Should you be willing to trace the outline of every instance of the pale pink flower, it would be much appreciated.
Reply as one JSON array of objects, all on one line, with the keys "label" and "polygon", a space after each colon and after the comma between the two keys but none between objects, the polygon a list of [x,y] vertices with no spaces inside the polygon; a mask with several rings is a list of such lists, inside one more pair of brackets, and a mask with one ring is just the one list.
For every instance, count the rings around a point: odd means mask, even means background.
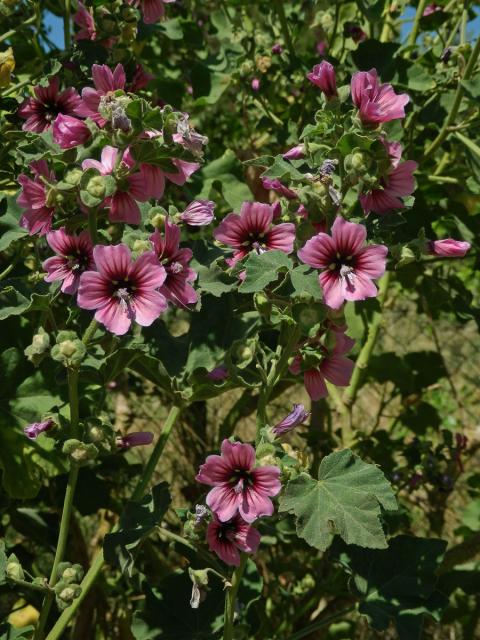
[{"label": "pale pink flower", "polygon": [[232,266],[251,252],[254,251],[259,254],[274,249],[282,251],[287,254],[292,252],[295,239],[295,226],[291,223],[284,223],[273,225],[274,208],[270,205],[257,202],[243,202],[239,215],[232,213],[227,215],[214,232],[214,236],[217,241],[232,247],[234,251],[233,257],[228,259],[227,263]]},{"label": "pale pink flower", "polygon": [[255,467],[255,449],[249,444],[234,442],[224,439],[221,446],[221,455],[210,455],[200,468],[195,480],[214,487],[208,494],[206,500],[207,504],[221,522],[226,522],[239,513],[244,520],[249,523],[262,516],[272,516],[274,508],[270,498],[277,495],[281,491],[280,470],[277,466],[267,466]]},{"label": "pale pink flower", "polygon": [[132,5],[141,10],[145,24],[153,24],[165,15],[165,9],[164,4],[172,3],[176,0],[127,0],[128,4]]},{"label": "pale pink flower", "polygon": [[236,516],[228,522],[221,522],[214,516],[207,528],[207,540],[210,550],[214,552],[222,561],[231,566],[240,566],[240,551],[251,554],[256,552],[260,543],[261,537],[259,532],[253,527],[244,521],[240,516]]},{"label": "pale pink flower", "polygon": [[40,133],[50,128],[53,122],[59,114],[74,116],[83,116],[82,101],[75,88],[70,88],[60,91],[60,81],[58,75],[49,79],[49,83],[47,87],[43,87],[38,85],[34,87],[34,91],[35,97],[28,98],[23,102],[18,111],[18,115],[26,120],[22,128],[25,131],[30,131]]},{"label": "pale pink flower", "polygon": [[311,72],[307,73],[307,78],[314,84],[321,89],[328,101],[338,95],[336,81],[336,76],[334,67],[328,61],[322,61],[321,63],[314,66]]},{"label": "pale pink flower", "polygon": [[311,238],[298,253],[300,260],[312,267],[322,270],[319,276],[319,281],[322,288],[325,304],[331,308],[338,309],[346,301],[363,300],[377,295],[377,289],[372,280],[381,277],[385,271],[386,263],[387,247],[383,245],[365,245],[367,232],[363,225],[345,221],[342,217],[338,216],[332,227],[331,236],[325,233],[320,233]]},{"label": "pale pink flower", "polygon": [[196,200],[191,202],[179,217],[185,223],[192,226],[202,226],[210,224],[214,218],[215,203],[208,200]]},{"label": "pale pink flower", "polygon": [[153,432],[144,431],[146,432],[132,432],[124,436],[119,436],[116,440],[117,447],[121,449],[129,449],[133,447],[149,445],[153,442],[154,436]]},{"label": "pale pink flower", "polygon": [[357,72],[353,74],[351,82],[351,89],[352,99],[355,105],[359,110],[359,117],[363,124],[367,126],[377,126],[382,123],[405,117],[404,107],[409,101],[409,96],[406,94],[396,94],[390,84],[380,84],[376,69],[372,69],[367,72]]},{"label": "pale pink flower", "polygon": [[47,233],[46,240],[50,247],[56,252],[57,256],[51,257],[44,261],[43,268],[47,273],[45,281],[50,282],[62,280],[61,292],[69,294],[73,294],[77,291],[81,274],[85,271],[94,270],[95,266],[93,258],[93,247],[89,233],[83,230],[79,235],[71,235],[67,234],[66,230],[63,226],[61,229]]},{"label": "pale pink flower", "polygon": [[291,412],[282,420],[274,426],[272,430],[275,436],[280,436],[292,430],[303,423],[310,416],[310,412],[305,410],[304,404],[294,404]]},{"label": "pale pink flower", "polygon": [[157,290],[164,283],[166,276],[165,269],[159,264],[154,252],[146,252],[133,261],[130,250],[125,244],[104,246],[100,245],[94,246],[93,255],[98,272],[86,271],[81,275],[77,302],[82,309],[96,310],[95,319],[113,333],[120,335],[126,334],[133,320],[142,326],[150,326],[157,317],[167,309],[167,303],[164,296]]},{"label": "pale pink flower", "polygon": [[260,79],[256,78],[253,78],[251,82],[251,87],[254,92],[258,92],[260,88],[261,84]]},{"label": "pale pink flower", "polygon": [[89,140],[91,136],[91,132],[85,122],[74,117],[66,115],[59,114],[55,120],[53,126],[53,140],[63,149],[69,149],[83,144]]},{"label": "pale pink flower", "polygon": [[460,241],[449,238],[447,239],[437,240],[428,242],[427,247],[429,252],[437,256],[451,258],[459,258],[464,257],[471,247],[470,243],[466,241]]},{"label": "pale pink flower", "polygon": [[262,177],[262,184],[265,189],[270,189],[276,191],[279,195],[289,199],[295,199],[298,197],[296,192],[283,185],[279,179],[273,179],[266,177]]},{"label": "pale pink flower", "polygon": [[33,423],[24,428],[23,430],[25,434],[29,439],[34,440],[42,433],[46,432],[53,428],[56,425],[52,419],[48,419],[44,421],[37,423]]},{"label": "pale pink flower", "polygon": [[305,144],[298,144],[290,149],[282,155],[283,159],[290,160],[302,159],[305,158]]},{"label": "pale pink flower", "polygon": [[53,217],[55,209],[47,201],[47,185],[55,181],[55,174],[49,170],[46,160],[33,161],[29,166],[34,175],[33,179],[24,174],[19,174],[18,181],[23,189],[17,199],[17,202],[25,211],[20,219],[20,226],[27,229],[30,235],[36,234],[43,235],[51,229]]},{"label": "pale pink flower", "polygon": [[191,248],[180,248],[180,240],[181,232],[178,226],[170,222],[167,217],[165,221],[164,235],[160,233],[158,229],[150,236],[156,256],[166,272],[166,278],[160,290],[165,297],[175,305],[183,307],[197,302],[198,298],[197,294],[191,283],[195,281],[198,274],[188,265],[193,256]]},{"label": "pale pink flower", "polygon": [[96,29],[94,19],[90,9],[87,9],[83,3],[79,0],[77,12],[73,15],[73,20],[76,25],[80,27],[80,30],[75,34],[74,39],[77,41],[86,40],[90,40],[94,41],[96,38]]},{"label": "pale pink flower", "polygon": [[354,345],[355,341],[345,334],[343,329],[334,329],[333,333],[335,340],[334,349],[328,349],[320,343],[313,345],[321,361],[316,366],[312,366],[311,362],[301,354],[295,356],[289,368],[290,372],[295,375],[303,373],[305,387],[311,399],[315,401],[328,396],[328,391],[325,380],[327,380],[336,386],[344,387],[349,385],[354,366],[353,362],[344,356]]},{"label": "pale pink flower", "polygon": [[113,72],[107,65],[100,65],[94,64],[92,67],[92,76],[95,88],[87,87],[83,88],[82,93],[83,109],[81,114],[92,119],[101,127],[105,126],[106,120],[100,115],[99,110],[101,100],[106,98],[118,90],[125,90],[126,80],[125,70],[121,64],[117,64]]}]

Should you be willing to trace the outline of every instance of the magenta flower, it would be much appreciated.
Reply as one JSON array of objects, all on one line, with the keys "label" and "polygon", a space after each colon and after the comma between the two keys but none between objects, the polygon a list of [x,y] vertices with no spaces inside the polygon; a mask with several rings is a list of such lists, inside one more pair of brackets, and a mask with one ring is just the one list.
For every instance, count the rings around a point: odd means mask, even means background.
[{"label": "magenta flower", "polygon": [[261,84],[260,79],[256,78],[253,78],[251,82],[251,87],[254,92],[258,92],[260,88]]},{"label": "magenta flower", "polygon": [[113,72],[107,65],[100,65],[94,64],[92,67],[92,76],[95,88],[87,87],[83,88],[82,92],[83,110],[82,115],[90,117],[93,120],[101,127],[105,126],[106,120],[99,114],[99,108],[102,100],[107,100],[110,95],[117,90],[125,90],[126,78],[124,67],[118,63]]},{"label": "magenta flower", "polygon": [[464,257],[471,247],[470,243],[466,241],[459,241],[449,238],[448,239],[429,241],[427,245],[428,252],[437,256],[444,257],[459,258]]},{"label": "magenta flower", "polygon": [[321,40],[317,42],[315,47],[317,52],[319,56],[325,56],[328,49],[328,44],[325,40]]},{"label": "magenta flower", "polygon": [[244,520],[249,523],[262,516],[269,516],[273,514],[273,504],[270,498],[277,495],[281,489],[280,477],[280,469],[275,466],[255,467],[255,449],[250,445],[237,442],[233,443],[226,439],[221,444],[221,455],[211,455],[207,457],[206,461],[200,468],[196,477],[197,481],[214,487],[208,494],[206,500],[207,504],[221,522],[227,522],[239,513]]},{"label": "magenta flower", "polygon": [[328,61],[322,61],[321,63],[314,66],[311,72],[307,73],[307,78],[314,84],[321,89],[328,101],[338,95],[336,81],[336,76],[334,67]]},{"label": "magenta flower", "polygon": [[394,160],[388,173],[384,176],[380,178],[380,188],[374,188],[367,194],[361,194],[359,198],[362,207],[365,213],[373,212],[379,214],[384,214],[393,209],[400,209],[406,207],[401,199],[412,194],[415,188],[415,182],[413,174],[418,167],[417,163],[411,160],[398,164],[398,160]]},{"label": "magenta flower", "polygon": [[423,12],[422,17],[427,17],[439,11],[443,10],[441,6],[437,5],[434,1],[425,7],[425,8]]},{"label": "magenta flower", "polygon": [[43,235],[51,229],[53,216],[55,210],[48,201],[47,184],[55,181],[55,174],[49,170],[46,160],[33,161],[29,166],[34,175],[33,179],[24,174],[19,174],[18,181],[23,189],[17,199],[17,202],[25,211],[20,219],[20,226],[28,230],[30,235],[36,234]]},{"label": "magenta flower", "polygon": [[74,88],[68,88],[60,92],[60,81],[57,75],[49,79],[49,84],[46,88],[39,85],[34,87],[34,91],[35,97],[28,98],[23,102],[18,111],[18,115],[26,120],[22,128],[25,131],[30,131],[40,133],[50,128],[53,122],[59,114],[74,116],[83,115],[82,110],[82,102],[80,97]]},{"label": "magenta flower", "polygon": [[191,202],[180,216],[180,220],[189,225],[194,226],[202,226],[210,224],[214,218],[215,203],[208,200],[197,200]]},{"label": "magenta flower", "polygon": [[171,182],[179,186],[183,186],[192,174],[200,168],[200,164],[196,162],[190,162],[176,158],[172,158],[172,162],[178,171],[174,173],[166,172],[165,175]]},{"label": "magenta flower", "polygon": [[42,265],[47,274],[45,281],[50,282],[62,280],[61,292],[68,294],[73,294],[77,291],[81,274],[85,271],[95,270],[95,264],[93,258],[93,246],[88,231],[83,231],[78,235],[68,235],[65,228],[63,227],[57,231],[53,231],[47,234],[46,238],[49,245],[58,255],[48,258]]},{"label": "magenta flower", "polygon": [[160,290],[167,300],[178,306],[185,306],[196,303],[198,299],[197,293],[190,283],[195,281],[198,274],[188,266],[193,254],[190,248],[180,248],[180,238],[181,232],[178,226],[170,222],[167,217],[165,221],[164,236],[157,230],[150,236],[156,256],[166,272],[166,278]]},{"label": "magenta flower", "polygon": [[298,197],[295,191],[290,189],[284,185],[277,179],[273,179],[265,177],[262,177],[262,184],[265,189],[269,189],[273,190],[282,196],[288,199],[295,199]]},{"label": "magenta flower", "polygon": [[283,159],[290,160],[302,159],[305,158],[305,144],[298,144],[290,149],[282,155]]},{"label": "magenta flower", "polygon": [[128,4],[140,9],[142,13],[145,24],[153,24],[165,15],[165,9],[164,4],[172,3],[176,0],[127,0]]},{"label": "magenta flower", "polygon": [[207,540],[210,550],[214,552],[222,561],[231,566],[240,566],[240,551],[251,554],[256,552],[260,543],[261,535],[256,529],[245,522],[238,516],[227,522],[221,522],[215,516],[209,524],[207,528]]},{"label": "magenta flower", "polygon": [[153,442],[154,436],[153,432],[133,432],[124,436],[118,437],[116,441],[118,448],[123,449],[129,449],[133,447],[149,445]]},{"label": "magenta flower", "polygon": [[55,120],[53,126],[53,140],[63,149],[69,149],[83,144],[89,140],[91,136],[89,128],[82,120],[66,115],[59,114]]},{"label": "magenta flower", "polygon": [[279,43],[275,43],[271,48],[272,55],[273,54],[280,54],[283,52],[283,48],[281,44]]},{"label": "magenta flower", "polygon": [[274,213],[273,207],[267,204],[255,202],[243,202],[239,215],[232,213],[225,218],[214,232],[214,239],[235,249],[233,257],[227,260],[228,265],[232,266],[251,252],[254,251],[260,254],[268,250],[276,249],[288,254],[292,252],[295,239],[295,227],[293,223],[272,224]]},{"label": "magenta flower", "polygon": [[217,382],[225,380],[229,377],[229,373],[228,368],[224,365],[219,365],[209,372],[207,374],[207,378],[213,381]]},{"label": "magenta flower", "polygon": [[164,283],[166,275],[165,270],[158,262],[153,252],[147,252],[138,257],[136,261],[132,261],[130,249],[124,244],[106,246],[96,245],[92,253],[98,272],[88,271],[81,274],[77,302],[82,309],[96,310],[95,319],[113,333],[123,335],[129,330],[131,323],[135,321],[142,326],[150,326],[157,317],[167,309],[167,303],[164,296],[157,290]]},{"label": "magenta flower", "polygon": [[363,300],[377,295],[377,289],[371,279],[381,277],[385,271],[386,263],[387,247],[383,245],[373,245],[365,246],[366,238],[366,230],[363,225],[345,221],[342,217],[338,216],[332,227],[331,236],[325,233],[320,233],[311,238],[298,253],[300,260],[312,267],[322,270],[319,276],[319,281],[323,291],[324,301],[326,305],[333,309],[338,309],[346,301]]},{"label": "magenta flower", "polygon": [[349,385],[354,366],[353,362],[345,356],[351,349],[356,341],[345,335],[343,329],[332,330],[335,337],[335,345],[331,351],[319,343],[313,345],[316,354],[313,360],[307,349],[294,358],[289,368],[290,372],[295,375],[303,373],[305,387],[311,399],[315,401],[328,396],[328,392],[325,380],[327,380],[336,386],[344,387]]},{"label": "magenta flower", "polygon": [[129,91],[133,93],[145,88],[155,77],[154,75],[146,71],[140,63],[137,63],[135,69],[133,76],[131,81],[127,87]]},{"label": "magenta flower", "polygon": [[74,39],[77,41],[86,40],[90,40],[94,41],[96,38],[96,29],[94,19],[90,9],[89,11],[83,3],[79,0],[77,12],[73,15],[73,20],[76,25],[80,27],[79,31],[75,34]]},{"label": "magenta flower", "polygon": [[344,29],[345,35],[351,37],[356,43],[364,41],[367,37],[367,35],[361,28],[358,24],[350,22],[346,22]]},{"label": "magenta flower", "polygon": [[280,436],[292,430],[304,422],[310,416],[310,412],[305,410],[304,404],[294,404],[291,412],[281,421],[274,426],[272,430],[275,436]]},{"label": "magenta flower", "polygon": [[25,434],[29,439],[34,440],[42,433],[46,432],[53,428],[56,425],[52,419],[48,419],[44,421],[39,423],[33,423],[24,428],[23,430]]},{"label": "magenta flower", "polygon": [[144,202],[148,200],[155,188],[154,176],[145,169],[145,165],[140,166],[140,171],[129,173],[134,164],[134,160],[127,153],[123,154],[121,162],[117,163],[117,158],[120,151],[113,147],[107,145],[102,149],[101,161],[89,159],[83,161],[81,167],[85,170],[91,168],[98,170],[101,175],[111,175],[115,172],[122,174],[117,183],[117,189],[113,195],[105,199],[104,205],[109,207],[109,219],[113,222],[124,222],[130,224],[139,224],[141,220],[141,213],[137,201]]},{"label": "magenta flower", "polygon": [[363,124],[367,126],[377,126],[382,123],[405,117],[404,107],[409,101],[409,97],[406,93],[397,95],[390,84],[380,84],[376,69],[372,69],[368,72],[357,72],[353,74],[351,82],[351,89],[352,99],[355,105],[359,110],[359,117]]}]

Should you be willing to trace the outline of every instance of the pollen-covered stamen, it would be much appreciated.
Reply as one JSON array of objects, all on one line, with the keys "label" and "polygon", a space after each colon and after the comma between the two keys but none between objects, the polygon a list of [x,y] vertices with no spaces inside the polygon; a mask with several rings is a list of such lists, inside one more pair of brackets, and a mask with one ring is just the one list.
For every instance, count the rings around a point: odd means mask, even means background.
[{"label": "pollen-covered stamen", "polygon": [[265,245],[257,241],[254,241],[251,246],[254,251],[259,255],[265,253],[266,251]]},{"label": "pollen-covered stamen", "polygon": [[240,478],[234,487],[234,490],[236,494],[242,493],[244,489],[244,482],[245,482],[244,478]]},{"label": "pollen-covered stamen", "polygon": [[351,291],[354,290],[355,271],[353,267],[345,264],[342,264],[339,272],[342,279],[346,281],[347,285],[347,289]]},{"label": "pollen-covered stamen", "polygon": [[178,274],[183,272],[184,268],[184,266],[179,262],[174,261],[169,264],[166,267],[169,272],[174,274]]}]

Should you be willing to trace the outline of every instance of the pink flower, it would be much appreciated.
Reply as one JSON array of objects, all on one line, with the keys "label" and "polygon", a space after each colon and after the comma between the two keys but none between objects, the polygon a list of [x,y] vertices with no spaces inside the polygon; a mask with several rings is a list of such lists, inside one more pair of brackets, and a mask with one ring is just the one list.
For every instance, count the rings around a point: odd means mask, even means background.
[{"label": "pink flower", "polygon": [[422,17],[427,17],[439,11],[442,11],[442,7],[433,2],[426,6],[423,12]]},{"label": "pink flower", "polygon": [[346,22],[344,29],[345,35],[351,37],[356,43],[364,41],[367,37],[367,34],[362,30],[360,26],[354,23],[350,22]]},{"label": "pink flower", "polygon": [[316,43],[316,50],[319,56],[325,56],[326,53],[328,49],[328,44],[325,40],[321,40]]},{"label": "pink flower", "polygon": [[406,93],[397,95],[390,84],[380,84],[376,69],[372,69],[368,72],[357,72],[352,76],[351,85],[351,89],[352,99],[355,105],[359,110],[359,117],[363,124],[367,126],[377,126],[382,123],[405,117],[404,107],[409,101],[409,97]]},{"label": "pink flower", "polygon": [[362,207],[367,215],[370,211],[380,214],[384,214],[393,209],[400,209],[406,207],[400,198],[411,195],[415,188],[415,183],[413,174],[418,167],[417,163],[411,160],[398,164],[398,159],[394,159],[389,172],[380,179],[381,188],[374,188],[367,194],[361,194],[359,198]]},{"label": "pink flower", "polygon": [[345,301],[363,300],[377,295],[377,289],[371,279],[381,277],[385,271],[386,263],[387,247],[383,245],[375,245],[365,246],[366,238],[366,228],[362,225],[345,221],[342,217],[338,216],[332,227],[331,236],[325,233],[320,233],[311,238],[298,253],[300,260],[310,266],[323,271],[318,278],[323,291],[325,305],[337,310]]},{"label": "pink flower", "polygon": [[165,176],[173,183],[179,186],[183,186],[192,174],[200,168],[200,164],[196,162],[190,162],[176,158],[172,158],[172,162],[177,169],[177,173],[165,173]]},{"label": "pink flower", "polygon": [[120,151],[113,147],[107,145],[102,149],[101,161],[89,159],[83,161],[81,167],[85,170],[91,168],[98,170],[101,175],[110,175],[119,170],[122,174],[122,179],[117,182],[117,189],[115,193],[104,201],[104,205],[109,207],[109,219],[113,222],[124,222],[130,224],[139,224],[141,220],[141,213],[137,201],[144,202],[148,200],[155,188],[154,177],[145,169],[146,165],[142,165],[139,172],[127,173],[132,168],[135,160],[125,152],[120,163],[117,162]]},{"label": "pink flower", "polygon": [[303,353],[296,356],[288,369],[295,375],[303,373],[305,387],[311,399],[315,401],[328,396],[328,392],[325,379],[337,386],[348,386],[354,367],[354,363],[344,355],[353,347],[355,341],[345,334],[343,329],[333,329],[335,344],[331,351],[319,343],[313,345],[313,354],[308,352],[308,349],[303,349]]},{"label": "pink flower", "polygon": [[322,61],[321,63],[314,66],[311,72],[307,74],[307,78],[314,84],[321,89],[327,99],[328,100],[338,95],[336,81],[336,77],[334,68],[328,61]]},{"label": "pink flower", "polygon": [[26,131],[41,133],[51,127],[52,123],[59,114],[74,116],[78,116],[83,115],[82,110],[82,101],[76,90],[72,88],[68,88],[60,92],[60,81],[57,75],[49,79],[49,84],[46,88],[39,85],[34,87],[35,98],[28,98],[23,102],[18,111],[18,115],[26,120],[22,128]]},{"label": "pink flower", "polygon": [[266,177],[262,177],[262,184],[265,189],[270,189],[276,191],[279,195],[287,198],[288,199],[295,199],[298,197],[295,192],[284,185],[277,179],[273,179]]},{"label": "pink flower", "polygon": [[274,212],[272,205],[256,202],[243,202],[239,215],[232,213],[225,218],[214,232],[215,240],[234,248],[234,256],[226,261],[231,267],[253,250],[259,253],[274,249],[282,251],[287,254],[292,252],[295,239],[295,227],[293,223],[272,224]]},{"label": "pink flower", "polygon": [[274,54],[280,54],[283,52],[283,48],[281,44],[277,43],[275,43],[271,48],[271,52]]},{"label": "pink flower", "polygon": [[141,10],[145,24],[153,24],[163,17],[165,13],[164,4],[176,2],[174,0],[127,0],[128,4],[132,5]]},{"label": "pink flower", "polygon": [[155,77],[154,75],[146,71],[141,64],[137,63],[135,69],[132,79],[128,86],[128,90],[133,93],[145,88]]},{"label": "pink flower", "polygon": [[157,229],[150,237],[156,256],[166,271],[166,278],[160,290],[167,300],[178,306],[185,306],[196,303],[198,299],[197,293],[191,285],[195,280],[197,276],[196,272],[188,266],[193,254],[190,248],[180,248],[180,238],[181,232],[178,226],[170,222],[167,217],[165,221],[165,229],[163,237]]},{"label": "pink flower", "polygon": [[283,159],[290,160],[301,159],[305,158],[305,144],[298,144],[290,149],[282,155]]},{"label": "pink flower", "polygon": [[275,466],[255,467],[255,449],[250,445],[237,442],[232,443],[226,439],[221,444],[221,455],[211,455],[207,457],[206,461],[200,468],[196,477],[197,481],[214,487],[208,494],[206,500],[207,504],[221,522],[226,522],[239,513],[244,520],[249,523],[262,516],[271,516],[273,512],[273,504],[270,498],[278,494],[281,489],[280,477],[280,469]]},{"label": "pink flower", "polygon": [[165,280],[166,274],[164,268],[160,266],[153,252],[147,252],[138,257],[136,261],[132,261],[130,249],[124,244],[106,246],[97,245],[92,252],[98,272],[86,271],[81,275],[77,301],[81,308],[92,310],[96,308],[95,319],[113,333],[120,335],[126,334],[133,320],[142,326],[150,326],[157,317],[167,309],[167,303],[163,295],[157,290]]},{"label": "pink flower", "polygon": [[85,271],[94,270],[95,266],[93,258],[93,246],[88,231],[83,231],[78,235],[68,235],[65,228],[63,227],[57,231],[53,231],[47,234],[46,238],[49,245],[58,255],[48,258],[42,265],[47,274],[45,281],[50,282],[62,280],[61,292],[69,294],[73,294],[77,291],[81,274]]},{"label": "pink flower", "polygon": [[39,423],[33,423],[24,428],[23,430],[25,434],[29,439],[34,440],[41,434],[51,429],[56,425],[52,419],[49,419]]},{"label": "pink flower", "polygon": [[458,258],[464,257],[471,247],[470,243],[466,241],[458,241],[450,238],[441,240],[429,241],[428,246],[428,251],[433,254],[442,257],[460,257]]},{"label": "pink flower", "polygon": [[254,92],[258,92],[260,88],[261,84],[260,79],[256,78],[253,78],[251,82],[251,87]]},{"label": "pink flower", "polygon": [[207,200],[197,200],[191,202],[180,216],[180,219],[185,223],[192,226],[202,226],[210,224],[214,217],[215,203]]},{"label": "pink flower", "polygon": [[76,33],[74,37],[76,41],[86,40],[90,40],[94,41],[96,38],[96,31],[94,19],[91,10],[87,9],[83,3],[79,0],[78,5],[78,9],[73,18],[74,23],[80,27],[80,30]]},{"label": "pink flower", "polygon": [[292,430],[304,422],[310,416],[310,412],[305,410],[304,404],[294,404],[291,412],[281,421],[274,426],[272,430],[275,436],[280,436]]},{"label": "pink flower", "polygon": [[55,120],[53,126],[53,140],[63,149],[69,149],[85,143],[91,136],[89,128],[82,120],[66,115],[59,114]]},{"label": "pink flower", "polygon": [[110,95],[117,90],[125,90],[126,78],[124,67],[118,63],[113,72],[107,65],[100,65],[94,64],[92,67],[92,76],[95,88],[85,87],[82,91],[82,98],[83,104],[82,115],[89,117],[97,123],[101,127],[105,126],[106,120],[100,115],[99,110],[102,99],[107,100]]},{"label": "pink flower", "polygon": [[229,377],[229,373],[228,368],[224,365],[219,365],[209,372],[207,374],[207,378],[211,380],[216,382],[225,380]]},{"label": "pink flower", "polygon": [[126,435],[127,436],[117,437],[116,442],[117,446],[121,449],[129,449],[133,447],[149,445],[153,442],[154,436],[153,432],[133,432]]},{"label": "pink flower", "polygon": [[261,537],[258,531],[247,523],[243,521],[241,517],[237,516],[227,522],[221,522],[215,516],[209,524],[207,528],[207,539],[210,550],[214,552],[222,561],[231,566],[240,566],[240,551],[247,553],[255,553],[259,546]]},{"label": "pink flower", "polygon": [[55,175],[53,171],[49,171],[47,163],[45,160],[31,162],[30,167],[34,175],[33,179],[24,174],[19,175],[18,181],[23,189],[17,199],[17,203],[26,210],[20,219],[20,226],[27,229],[30,235],[36,234],[43,235],[51,229],[52,225],[52,221],[55,209],[48,203],[47,184],[55,181]]}]

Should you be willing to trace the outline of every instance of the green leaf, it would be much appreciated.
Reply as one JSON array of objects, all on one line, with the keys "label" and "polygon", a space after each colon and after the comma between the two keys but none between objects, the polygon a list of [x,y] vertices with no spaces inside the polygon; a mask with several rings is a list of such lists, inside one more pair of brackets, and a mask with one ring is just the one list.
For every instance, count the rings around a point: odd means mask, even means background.
[{"label": "green leaf", "polygon": [[6,582],[6,576],[7,556],[5,550],[5,544],[4,540],[0,540],[0,586]]},{"label": "green leaf", "polygon": [[369,150],[373,143],[375,142],[374,139],[364,135],[360,135],[356,133],[350,132],[342,135],[337,144],[337,147],[344,156],[348,155],[350,153],[357,148],[365,150]]},{"label": "green leaf", "polygon": [[108,563],[121,569],[122,573],[126,573],[131,577],[133,573],[135,555],[138,551],[141,543],[162,520],[171,502],[171,498],[168,487],[168,483],[163,482],[155,486],[140,502],[128,502],[120,517],[119,530],[106,536],[104,543],[104,553],[105,559]]},{"label": "green leaf", "polygon": [[251,293],[263,290],[268,284],[278,279],[279,270],[291,270],[292,264],[290,258],[283,252],[276,250],[268,251],[261,254],[251,253],[245,264],[246,274],[246,278],[239,288],[239,292],[244,293]]},{"label": "green leaf", "polygon": [[351,56],[358,69],[364,71],[368,71],[373,68],[376,68],[383,81],[387,81],[392,78],[396,70],[396,61],[394,58],[396,52],[400,45],[392,42],[384,43],[374,39],[368,39],[360,43],[356,51],[352,52]]},{"label": "green leaf", "polygon": [[160,23],[160,30],[164,32],[167,38],[174,40],[182,40],[183,36],[182,24],[181,23],[180,18],[173,18]]},{"label": "green leaf", "polygon": [[0,283],[0,321],[12,316],[17,316],[28,312],[48,309],[50,300],[50,295],[44,292],[48,291],[48,286],[44,283],[39,284],[35,292],[20,278],[12,278]]},{"label": "green leaf", "polygon": [[462,80],[461,83],[467,95],[471,98],[475,100],[480,98],[480,77],[475,78],[470,80]]},{"label": "green leaf", "polygon": [[304,175],[299,171],[289,162],[283,159],[281,155],[275,157],[273,164],[261,175],[269,178],[289,178],[295,180],[304,180]]},{"label": "green leaf", "polygon": [[13,628],[9,623],[5,623],[0,625],[0,640],[29,640],[31,637],[31,633],[35,628],[32,626],[24,627],[19,629]]},{"label": "green leaf", "polygon": [[294,290],[293,297],[302,297],[309,296],[316,300],[321,300],[323,297],[322,291],[319,283],[318,272],[313,270],[307,265],[301,265],[291,270],[290,275],[291,280]]},{"label": "green leaf", "polygon": [[339,534],[346,543],[371,548],[385,548],[387,544],[381,522],[381,507],[388,510],[395,510],[397,506],[395,497],[391,487],[380,469],[373,465],[364,462],[347,449],[327,455],[321,462],[317,481],[304,472],[288,483],[286,490],[280,501],[280,511],[295,513],[297,534],[310,545],[323,551],[330,545],[335,534]]},{"label": "green leaf", "polygon": [[5,251],[14,241],[19,239],[28,235],[28,232],[20,226],[19,222],[22,212],[20,208],[16,203],[14,198],[10,196],[7,196],[7,212],[0,217],[0,252]]},{"label": "green leaf", "polygon": [[435,573],[442,560],[447,544],[444,540],[399,536],[390,540],[388,550],[366,550],[353,547],[344,548],[339,557],[341,563],[353,577],[356,590],[361,596],[359,611],[366,616],[371,626],[380,632],[388,628],[391,620],[395,621],[400,640],[420,640],[424,614],[438,619],[440,611],[446,604],[446,598],[434,590],[437,580]]},{"label": "green leaf", "polygon": [[367,19],[373,21],[377,21],[381,18],[384,8],[385,4],[385,0],[359,0],[358,5],[360,10]]}]

